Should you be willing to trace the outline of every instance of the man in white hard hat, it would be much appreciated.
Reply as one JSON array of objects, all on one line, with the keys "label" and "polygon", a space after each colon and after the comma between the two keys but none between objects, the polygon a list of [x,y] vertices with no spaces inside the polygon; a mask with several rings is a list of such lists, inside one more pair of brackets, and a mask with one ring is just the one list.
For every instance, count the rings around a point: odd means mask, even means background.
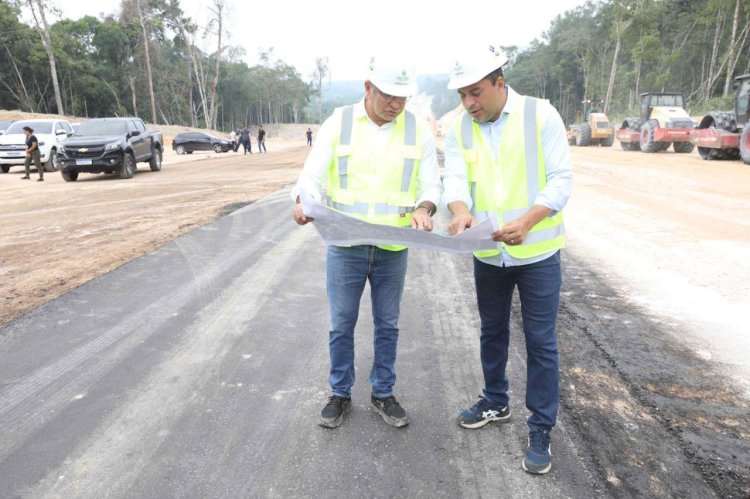
[{"label": "man in white hard hat", "polygon": [[510,329],[510,312],[514,288],[518,287],[527,354],[526,406],[531,413],[528,419],[529,439],[522,466],[529,473],[543,474],[551,470],[550,433],[556,422],[559,400],[559,368],[556,327],[561,282],[560,253],[565,237],[562,212],[571,192],[571,163],[565,128],[559,114],[548,102],[518,94],[506,84],[502,68],[509,60],[499,47],[488,44],[467,52],[453,61],[448,88],[457,90],[465,111],[445,135],[445,154],[444,199],[452,214],[449,233],[459,233],[495,213],[501,226],[493,235],[501,249],[474,253],[474,273],[478,307],[481,321],[480,354],[485,383],[483,394],[477,403],[460,413],[458,421],[463,428],[475,429],[492,422],[507,422],[511,415],[506,374]]},{"label": "man in white hard hat", "polygon": [[[378,57],[371,57],[364,86],[365,98],[356,104],[339,108],[323,123],[291,198],[297,202],[292,216],[300,226],[311,221],[303,212],[299,198],[300,191],[306,191],[319,200],[321,187],[327,182],[327,205],[335,210],[370,222],[430,231],[432,227],[431,217],[435,212],[442,193],[433,138],[426,126],[405,108],[407,98],[416,93],[416,77],[413,63],[401,62],[402,58]],[[327,250],[327,288],[330,316],[329,349],[331,363],[329,377],[331,395],[321,413],[319,424],[331,428],[339,426],[352,406],[351,390],[355,380],[354,357],[354,331],[364,286],[369,279],[374,323],[374,360],[370,370],[371,404],[388,424],[400,428],[409,423],[406,412],[393,395],[400,306],[407,266],[407,248],[395,245],[383,246],[360,245],[348,247],[329,246]]]}]

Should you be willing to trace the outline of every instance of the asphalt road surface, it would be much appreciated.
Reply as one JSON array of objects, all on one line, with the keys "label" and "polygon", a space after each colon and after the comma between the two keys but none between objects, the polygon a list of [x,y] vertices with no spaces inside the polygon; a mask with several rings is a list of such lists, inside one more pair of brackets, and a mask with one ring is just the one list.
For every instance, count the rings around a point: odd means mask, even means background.
[{"label": "asphalt road surface", "polygon": [[412,250],[402,309],[396,394],[409,413],[411,424],[402,430],[387,426],[369,406],[368,370],[373,356],[369,295],[365,294],[357,334],[357,382],[353,392],[354,408],[342,427],[330,431],[315,424],[327,394],[327,310],[324,282],[324,246],[313,228],[294,225],[287,191],[281,191],[185,235],[22,316],[0,330],[0,497],[685,497],[747,497],[750,472],[747,405],[705,365],[660,333],[660,325],[630,308],[570,252],[564,254],[564,292],[559,324],[562,359],[562,404],[559,424],[553,432],[554,471],[543,477],[527,475],[520,466],[527,435],[524,403],[525,349],[515,313],[510,362],[512,422],[468,431],[454,422],[459,410],[474,402],[482,387],[478,348],[478,323],[469,257]]}]

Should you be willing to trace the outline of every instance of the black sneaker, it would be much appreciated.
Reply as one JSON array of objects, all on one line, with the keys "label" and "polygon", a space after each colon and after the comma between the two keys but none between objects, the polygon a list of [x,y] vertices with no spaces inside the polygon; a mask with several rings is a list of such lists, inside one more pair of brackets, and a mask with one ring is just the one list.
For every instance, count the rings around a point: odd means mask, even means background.
[{"label": "black sneaker", "polygon": [[30,177],[28,176],[25,176],[21,177],[21,179],[30,179]]},{"label": "black sneaker", "polygon": [[511,413],[508,406],[501,406],[494,404],[480,395],[479,401],[471,407],[461,412],[457,419],[458,423],[464,428],[473,429],[480,428],[493,421],[504,422],[510,421]]},{"label": "black sneaker", "polygon": [[44,179],[42,178],[40,178],[36,180],[39,182],[44,181]]},{"label": "black sneaker", "polygon": [[523,470],[533,474],[545,474],[551,470],[551,459],[550,430],[538,428],[530,431],[526,450],[522,465]]},{"label": "black sneaker", "polygon": [[378,398],[371,394],[371,403],[375,410],[381,415],[385,422],[395,427],[403,427],[408,424],[408,420],[406,412],[400,405],[394,396],[384,397],[386,398]]},{"label": "black sneaker", "polygon": [[333,395],[334,396],[330,396],[327,403],[321,412],[319,423],[322,426],[329,428],[336,428],[342,423],[344,415],[352,409],[351,398],[346,398]]}]

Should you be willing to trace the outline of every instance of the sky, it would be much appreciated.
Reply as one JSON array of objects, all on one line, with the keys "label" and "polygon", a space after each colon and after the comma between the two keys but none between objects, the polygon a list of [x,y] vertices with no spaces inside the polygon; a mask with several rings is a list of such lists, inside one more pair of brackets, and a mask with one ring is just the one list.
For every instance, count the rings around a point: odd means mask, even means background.
[{"label": "sky", "polygon": [[[273,47],[276,57],[296,67],[305,80],[314,71],[316,57],[327,57],[332,80],[362,80],[372,51],[391,53],[406,49],[412,50],[420,74],[447,73],[457,45],[473,39],[505,46],[514,45],[524,47],[542,34],[557,15],[584,3],[584,0],[509,1],[505,0],[470,0],[466,2],[430,2],[418,0],[379,0],[367,2],[336,0],[315,1],[283,0],[269,0],[262,2],[247,0],[226,0],[227,44],[244,48],[246,62],[251,65],[258,62],[257,55],[261,48]],[[118,11],[120,0],[51,0],[66,18],[76,19],[88,15],[112,14]],[[213,4],[212,0],[181,0],[182,8],[202,25],[210,16],[208,8]],[[205,49],[212,52],[216,42],[207,39]]]}]

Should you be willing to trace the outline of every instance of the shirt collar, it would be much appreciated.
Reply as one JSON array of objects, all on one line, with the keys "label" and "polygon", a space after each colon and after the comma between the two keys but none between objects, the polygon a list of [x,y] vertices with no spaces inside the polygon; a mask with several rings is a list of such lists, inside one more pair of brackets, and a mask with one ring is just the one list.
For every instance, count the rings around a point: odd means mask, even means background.
[{"label": "shirt collar", "polygon": [[[378,126],[370,118],[366,111],[364,98],[354,105],[353,113],[353,117],[356,121],[365,118],[370,121],[373,125]],[[378,128],[387,128],[394,125],[395,121],[385,123]]]},{"label": "shirt collar", "polygon": [[521,102],[520,95],[516,92],[509,86],[506,85],[507,91],[507,99],[504,107],[502,113],[512,113],[518,111],[519,105]]}]

